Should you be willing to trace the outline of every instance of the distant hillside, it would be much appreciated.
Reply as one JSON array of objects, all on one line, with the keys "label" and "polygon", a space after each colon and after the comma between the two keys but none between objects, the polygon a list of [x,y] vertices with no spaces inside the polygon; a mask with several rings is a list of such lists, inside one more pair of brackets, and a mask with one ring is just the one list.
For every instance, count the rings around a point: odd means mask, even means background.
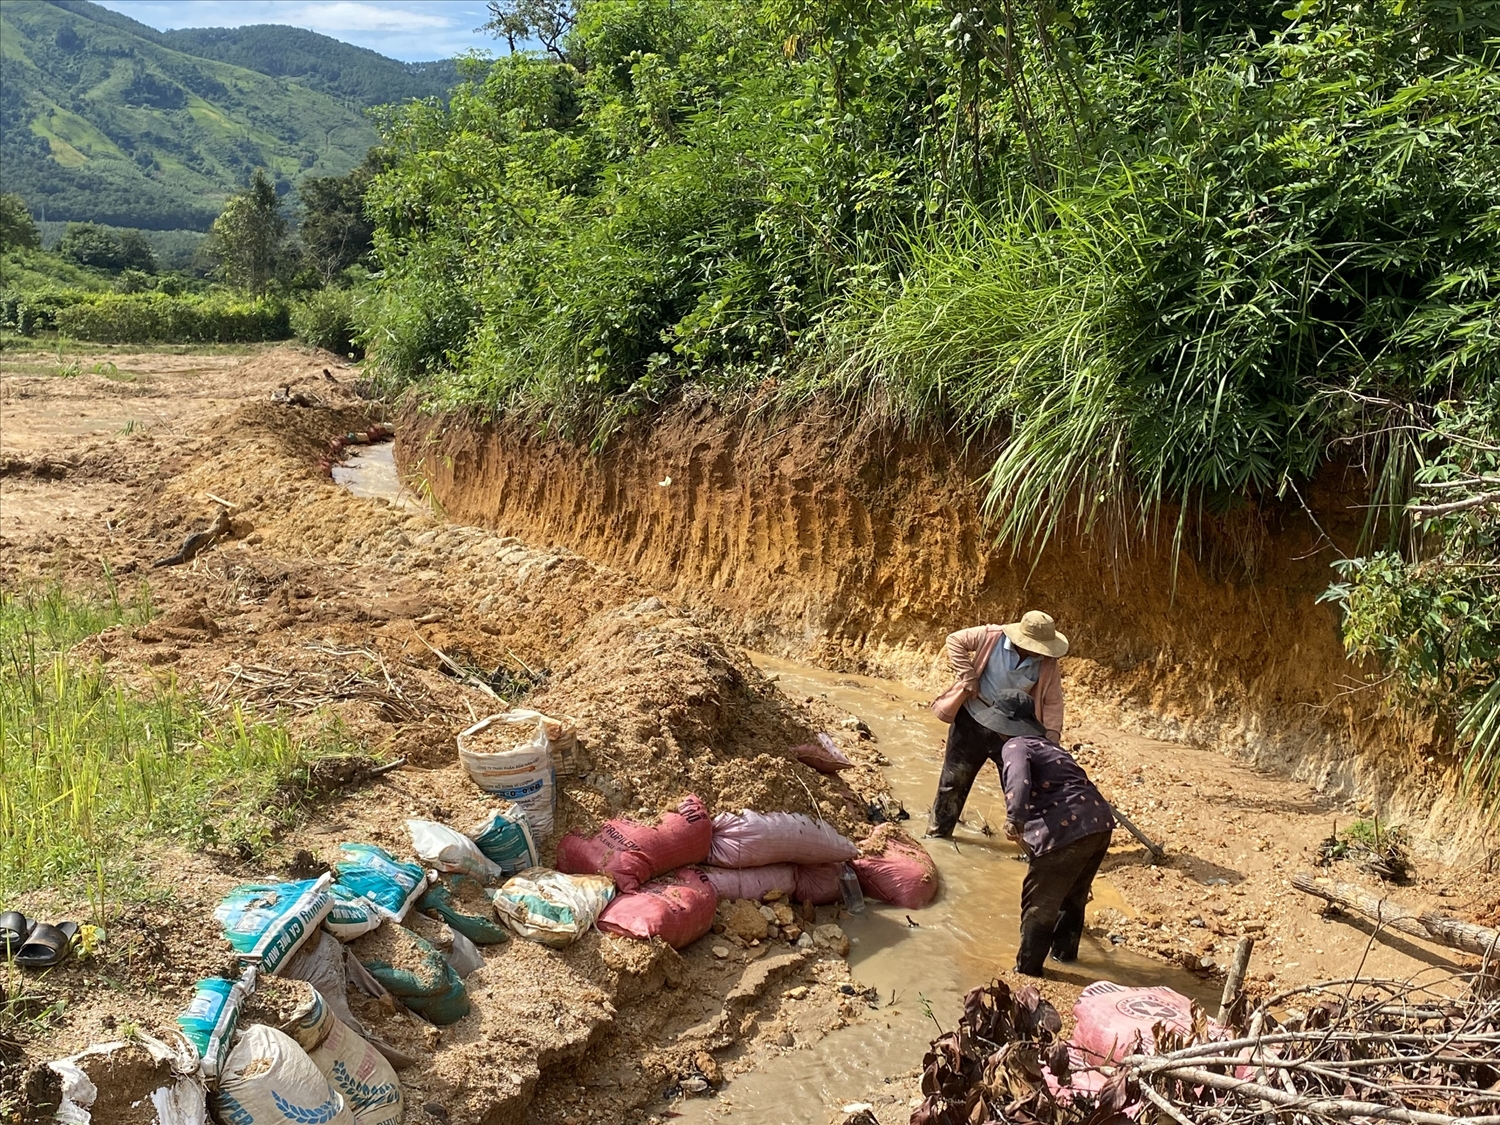
[{"label": "distant hillside", "polygon": [[[0,6],[0,190],[19,192],[37,218],[99,222],[144,229],[206,229],[228,195],[244,184],[255,167],[267,168],[283,191],[305,176],[341,175],[359,163],[378,137],[362,109],[370,105],[439,93],[449,84],[452,62],[412,67],[320,35],[281,26],[163,33],[84,0],[8,0]],[[239,62],[274,68],[270,74]]]},{"label": "distant hillside", "polygon": [[222,61],[273,76],[294,79],[308,87],[362,108],[420,98],[445,96],[458,79],[454,59],[425,63],[404,63],[321,34],[283,25],[257,25],[234,28],[208,28],[175,30],[161,33],[164,44],[188,54]]}]

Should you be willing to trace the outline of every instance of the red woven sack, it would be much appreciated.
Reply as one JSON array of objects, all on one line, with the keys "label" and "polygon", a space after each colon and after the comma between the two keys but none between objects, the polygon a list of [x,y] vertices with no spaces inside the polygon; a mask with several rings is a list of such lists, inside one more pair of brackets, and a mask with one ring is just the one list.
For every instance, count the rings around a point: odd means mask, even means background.
[{"label": "red woven sack", "polygon": [[932,900],[938,889],[938,873],[934,861],[919,843],[892,825],[882,823],[861,845],[862,856],[851,861],[864,896],[909,909],[924,907]]},{"label": "red woven sack", "polygon": [[678,811],[664,814],[658,825],[650,826],[623,819],[609,820],[592,838],[570,833],[559,841],[556,857],[556,870],[569,874],[597,873],[610,875],[621,892],[633,892],[654,876],[702,861],[708,857],[713,823],[699,797],[689,795],[680,802]]},{"label": "red woven sack", "polygon": [[704,873],[714,887],[720,899],[743,899],[760,900],[773,891],[780,891],[784,897],[792,898],[797,882],[798,867],[793,864],[776,864],[742,869],[710,867],[702,868]]},{"label": "red woven sack", "polygon": [[799,760],[821,773],[832,774],[851,767],[855,764],[841,752],[832,738],[827,733],[818,733],[816,742],[797,746],[793,751]]},{"label": "red woven sack", "polygon": [[712,927],[716,913],[717,895],[712,885],[703,873],[695,868],[688,867],[641,885],[639,891],[617,895],[602,912],[596,924],[600,932],[646,940],[658,936],[676,950],[705,935]]},{"label": "red woven sack", "polygon": [[842,897],[840,882],[841,863],[798,865],[794,894],[795,901],[822,905],[840,901]]}]

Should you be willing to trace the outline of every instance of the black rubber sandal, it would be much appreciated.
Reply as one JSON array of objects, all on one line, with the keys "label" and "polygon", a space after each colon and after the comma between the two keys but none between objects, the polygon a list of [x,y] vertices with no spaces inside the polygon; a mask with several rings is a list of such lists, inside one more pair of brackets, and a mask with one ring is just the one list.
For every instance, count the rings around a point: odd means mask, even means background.
[{"label": "black rubber sandal", "polygon": [[60,963],[68,957],[79,928],[75,922],[65,922],[58,925],[39,923],[35,926],[14,958],[16,963],[25,968],[50,968]]},{"label": "black rubber sandal", "polygon": [[0,954],[7,958],[13,956],[23,945],[31,928],[29,920],[20,911],[8,911],[0,915]]}]

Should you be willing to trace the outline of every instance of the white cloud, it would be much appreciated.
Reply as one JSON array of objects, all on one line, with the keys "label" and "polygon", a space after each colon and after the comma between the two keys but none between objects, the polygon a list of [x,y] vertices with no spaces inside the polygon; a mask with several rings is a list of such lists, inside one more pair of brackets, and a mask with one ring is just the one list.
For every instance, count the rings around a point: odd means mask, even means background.
[{"label": "white cloud", "polygon": [[196,27],[230,27],[268,23],[302,27],[404,60],[448,58],[470,49],[494,50],[495,40],[474,30],[489,19],[485,0],[100,0],[103,6],[160,29]]},{"label": "white cloud", "polygon": [[309,3],[279,11],[276,22],[283,22],[328,34],[340,32],[415,32],[453,29],[455,20],[433,8],[425,11],[409,7],[377,4],[352,0],[336,0],[328,3]]}]

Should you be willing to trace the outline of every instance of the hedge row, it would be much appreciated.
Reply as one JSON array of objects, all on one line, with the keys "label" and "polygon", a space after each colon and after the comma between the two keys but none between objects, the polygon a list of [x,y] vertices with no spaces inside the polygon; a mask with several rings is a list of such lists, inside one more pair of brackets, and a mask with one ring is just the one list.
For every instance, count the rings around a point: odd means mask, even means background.
[{"label": "hedge row", "polygon": [[59,333],[78,339],[101,343],[231,343],[279,340],[291,337],[288,303],[278,298],[251,299],[225,294],[211,294],[204,296],[170,296],[159,293],[105,294],[89,302],[75,304],[57,311],[54,324]]}]

